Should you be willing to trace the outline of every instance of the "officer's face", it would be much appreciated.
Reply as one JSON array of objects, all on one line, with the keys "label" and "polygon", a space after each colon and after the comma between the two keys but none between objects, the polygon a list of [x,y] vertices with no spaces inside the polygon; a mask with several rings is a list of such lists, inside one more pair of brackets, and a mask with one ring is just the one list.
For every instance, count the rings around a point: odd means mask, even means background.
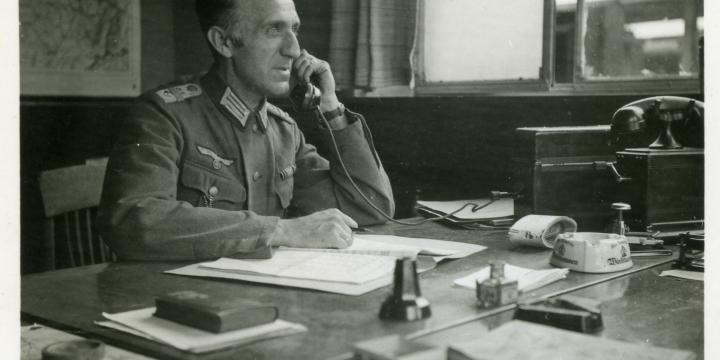
[{"label": "officer's face", "polygon": [[253,15],[244,17],[246,22],[239,26],[241,36],[240,41],[234,47],[232,59],[236,74],[243,86],[247,86],[249,91],[261,96],[277,97],[286,95],[289,90],[289,82],[292,62],[300,53],[300,49],[296,35],[300,22],[292,0],[250,0],[245,2],[244,10]]}]

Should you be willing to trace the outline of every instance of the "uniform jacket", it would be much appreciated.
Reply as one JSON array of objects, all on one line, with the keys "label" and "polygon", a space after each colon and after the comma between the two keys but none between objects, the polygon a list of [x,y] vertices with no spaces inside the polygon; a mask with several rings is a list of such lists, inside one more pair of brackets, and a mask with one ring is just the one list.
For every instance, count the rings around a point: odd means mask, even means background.
[{"label": "uniform jacket", "polygon": [[[337,162],[337,155],[334,150],[329,161],[318,154],[315,147],[307,143],[296,123],[288,114],[266,101],[256,110],[249,109],[224,82],[212,69],[207,75],[168,85],[142,96],[128,117],[110,156],[99,213],[101,235],[121,259],[206,259],[243,253],[250,257],[269,257],[268,241],[281,217],[305,215],[326,208],[338,208],[362,225],[385,221],[357,195]],[[391,215],[395,209],[389,181],[360,115],[345,111],[350,124],[346,128],[333,131],[341,156],[354,180],[373,203]],[[322,129],[325,140],[329,141],[329,130]]]}]

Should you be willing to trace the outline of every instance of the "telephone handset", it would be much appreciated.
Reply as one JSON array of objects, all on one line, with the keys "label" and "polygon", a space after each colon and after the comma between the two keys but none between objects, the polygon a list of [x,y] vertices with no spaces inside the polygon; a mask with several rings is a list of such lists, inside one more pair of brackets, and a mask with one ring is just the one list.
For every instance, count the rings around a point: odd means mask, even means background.
[{"label": "telephone handset", "polygon": [[612,118],[611,125],[612,142],[616,149],[637,148],[664,149],[678,149],[684,147],[704,148],[704,102],[684,97],[670,96],[659,96],[639,100],[628,104],[616,111]]},{"label": "telephone handset", "polygon": [[633,209],[627,214],[626,221],[630,228],[676,231],[680,229],[694,230],[704,225],[704,102],[688,98],[672,96],[657,96],[632,102],[618,109],[612,117],[610,133],[616,156],[615,164],[608,162],[619,184],[614,195],[623,202],[631,205]]},{"label": "telephone handset", "polygon": [[[396,220],[379,208],[366,196],[355,182],[349,172],[342,158],[332,131],[329,131],[330,137],[334,150],[338,156],[338,161],[346,177],[353,188],[367,204],[389,221],[405,225],[419,225],[429,221],[436,221],[445,219],[454,215],[469,206],[473,206],[473,211],[479,210],[488,206],[497,200],[493,194],[493,199],[481,205],[473,203],[467,203],[460,208],[446,215],[426,219],[415,222],[411,222]],[[295,111],[302,112],[315,111],[322,120],[327,129],[330,126],[327,120],[319,109],[320,99],[322,93],[317,87],[310,83],[301,82],[294,86],[289,95],[289,99]],[[364,129],[368,132],[368,137],[373,138],[367,125],[361,116],[359,121],[362,121]]]},{"label": "telephone handset", "polygon": [[295,110],[301,112],[306,112],[316,110],[320,103],[321,91],[311,83],[298,83],[290,92],[289,98]]}]

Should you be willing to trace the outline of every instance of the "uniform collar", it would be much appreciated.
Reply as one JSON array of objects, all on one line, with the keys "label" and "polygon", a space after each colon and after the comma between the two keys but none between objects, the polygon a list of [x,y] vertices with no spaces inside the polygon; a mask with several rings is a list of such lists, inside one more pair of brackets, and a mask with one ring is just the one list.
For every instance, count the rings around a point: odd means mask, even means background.
[{"label": "uniform collar", "polygon": [[256,111],[254,111],[238,96],[234,92],[221,77],[214,66],[201,80],[202,85],[208,95],[225,114],[239,123],[244,130],[249,118],[256,112],[259,119],[259,127],[264,131],[267,129],[268,121],[267,111],[268,103],[264,98]]}]

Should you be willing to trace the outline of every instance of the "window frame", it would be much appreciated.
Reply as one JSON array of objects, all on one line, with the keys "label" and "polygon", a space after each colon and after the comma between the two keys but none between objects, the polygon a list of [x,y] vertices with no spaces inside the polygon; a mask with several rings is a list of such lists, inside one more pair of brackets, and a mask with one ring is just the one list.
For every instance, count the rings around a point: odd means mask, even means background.
[{"label": "window frame", "polygon": [[700,93],[702,89],[699,74],[681,78],[671,75],[654,77],[647,79],[630,78],[596,79],[589,80],[581,78],[581,56],[584,26],[581,15],[585,5],[585,0],[577,0],[575,16],[574,55],[572,62],[572,82],[558,84],[555,80],[555,55],[556,9],[555,0],[544,0],[543,10],[542,61],[539,79],[525,80],[498,80],[482,81],[436,82],[426,81],[424,73],[424,42],[425,0],[420,0],[418,7],[418,28],[413,65],[414,95],[419,96],[456,95],[497,95],[501,96],[550,95],[626,95],[656,93],[689,94]]}]

